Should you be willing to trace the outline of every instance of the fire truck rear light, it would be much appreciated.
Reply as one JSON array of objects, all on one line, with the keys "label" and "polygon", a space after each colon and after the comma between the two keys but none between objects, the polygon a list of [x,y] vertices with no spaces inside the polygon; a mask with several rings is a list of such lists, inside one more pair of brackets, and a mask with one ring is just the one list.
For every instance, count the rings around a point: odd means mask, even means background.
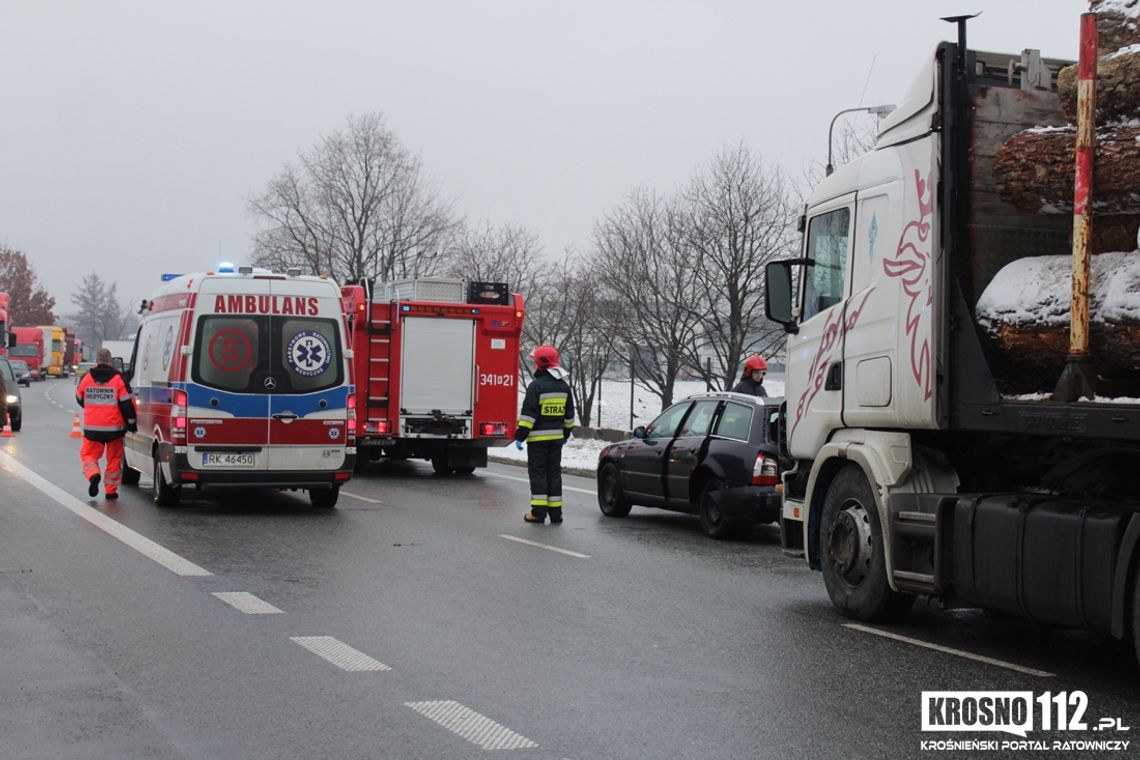
[{"label": "fire truck rear light", "polygon": [[378,434],[385,435],[389,433],[390,427],[389,421],[385,420],[381,420],[376,423],[375,427]]},{"label": "fire truck rear light", "polygon": [[762,452],[757,455],[754,465],[752,476],[752,484],[762,486],[776,486],[779,481],[777,459],[767,456]]},{"label": "fire truck rear light", "polygon": [[506,423],[498,422],[488,422],[480,424],[480,436],[487,437],[505,436],[507,429]]}]

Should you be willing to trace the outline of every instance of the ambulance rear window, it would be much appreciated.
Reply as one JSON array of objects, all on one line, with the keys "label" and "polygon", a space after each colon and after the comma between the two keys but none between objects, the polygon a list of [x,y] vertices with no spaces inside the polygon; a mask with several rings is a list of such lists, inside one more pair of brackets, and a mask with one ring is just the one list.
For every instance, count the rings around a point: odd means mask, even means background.
[{"label": "ambulance rear window", "polygon": [[244,317],[219,315],[203,317],[200,322],[195,343],[193,370],[193,379],[201,384],[233,392],[256,391],[250,384],[256,372],[268,369],[262,349],[262,337],[268,327],[268,317]]},{"label": "ambulance rear window", "polygon": [[336,320],[273,315],[269,316],[207,315],[200,318],[195,339],[192,379],[199,384],[237,393],[308,393],[334,387],[344,382],[338,326]]}]

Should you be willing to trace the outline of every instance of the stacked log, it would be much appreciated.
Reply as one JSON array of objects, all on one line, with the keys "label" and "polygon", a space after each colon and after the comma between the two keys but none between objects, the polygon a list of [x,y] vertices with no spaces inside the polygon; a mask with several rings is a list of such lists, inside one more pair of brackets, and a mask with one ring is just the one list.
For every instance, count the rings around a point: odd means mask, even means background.
[{"label": "stacked log", "polygon": [[[1137,109],[1140,102],[1140,39],[1137,42],[1098,58],[1096,86],[1096,122],[1101,125],[1131,119],[1137,116]],[[1076,64],[1062,68],[1058,75],[1057,86],[1063,110],[1070,123],[1076,122],[1078,72]]]},{"label": "stacked log", "polygon": [[[1064,365],[1069,345],[1069,317],[1071,301],[1071,255],[1055,255],[1018,259],[1001,269],[984,291],[975,309],[978,323],[1000,351],[1035,369],[1058,370]],[[1090,286],[1091,349],[1100,371],[1107,374],[1140,372],[1140,255],[1133,251],[1100,254],[1092,259]]]},{"label": "stacked log", "polygon": [[[1073,214],[1075,127],[1027,129],[1010,137],[997,152],[993,167],[997,193],[1006,203],[1022,212]],[[1093,213],[1098,219],[1105,214],[1140,214],[1140,125],[1134,126],[1107,126],[1097,130],[1094,176]]]},{"label": "stacked log", "polygon": [[[1098,14],[1098,47],[1107,54],[1098,58],[1096,93],[1096,145],[1091,206],[1091,273],[1089,286],[1090,344],[1097,395],[1140,395],[1140,201],[1140,0],[1091,0],[1091,10]],[[992,362],[999,380],[1013,381],[1016,390],[1052,388],[1068,356],[1072,289],[1072,255],[1068,254],[1017,259],[998,272],[976,304],[978,326],[997,350]],[[1011,136],[998,151],[993,164],[996,190],[1005,203],[1024,213],[1073,215],[1076,127],[1029,129]],[[1077,66],[1062,69],[1057,84],[1062,107],[1070,122],[1076,122]]]}]

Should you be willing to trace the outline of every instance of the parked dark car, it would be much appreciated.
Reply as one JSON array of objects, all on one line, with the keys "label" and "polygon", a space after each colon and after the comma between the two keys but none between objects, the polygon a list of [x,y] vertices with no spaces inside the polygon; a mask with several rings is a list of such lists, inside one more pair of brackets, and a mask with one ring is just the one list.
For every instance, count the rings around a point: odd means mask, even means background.
[{"label": "parked dark car", "polygon": [[18,385],[29,387],[33,378],[31,370],[25,361],[9,359],[13,372],[16,377]]},{"label": "parked dark car", "polygon": [[0,371],[3,375],[7,397],[7,404],[8,416],[12,431],[20,431],[22,424],[22,409],[21,396],[15,374],[9,361],[6,357],[0,357]]},{"label": "parked dark car", "polygon": [[598,500],[602,513],[611,517],[625,517],[634,505],[655,507],[699,515],[704,532],[715,539],[726,538],[749,524],[776,522],[780,515],[780,496],[777,489],[782,468],[779,458],[779,428],[782,398],[764,398],[729,392],[719,392],[694,395],[667,408],[648,426],[635,429],[633,439],[611,444],[600,451],[598,467]]}]

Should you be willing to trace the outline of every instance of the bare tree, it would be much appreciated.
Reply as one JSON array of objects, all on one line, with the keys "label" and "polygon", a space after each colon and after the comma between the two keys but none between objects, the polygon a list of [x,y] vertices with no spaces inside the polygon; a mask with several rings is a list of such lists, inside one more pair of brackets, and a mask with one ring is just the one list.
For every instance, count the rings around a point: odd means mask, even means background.
[{"label": "bare tree", "polygon": [[77,336],[87,345],[98,348],[106,341],[131,338],[137,321],[136,317],[120,303],[117,293],[117,283],[108,284],[96,273],[91,273],[84,278],[79,287],[72,295],[72,303],[77,307],[78,311],[65,317],[67,321],[75,326]]},{"label": "bare tree", "polygon": [[474,280],[507,282],[514,292],[528,293],[532,291],[537,277],[544,264],[541,244],[534,232],[520,225],[505,224],[496,228],[488,222],[477,228],[464,228],[457,233],[448,253],[445,267],[447,275]]},{"label": "bare tree", "polygon": [[699,338],[686,346],[684,359],[710,386],[731,388],[739,365],[747,353],[771,354],[784,339],[783,329],[765,317],[763,291],[765,265],[771,261],[789,256],[794,246],[794,209],[792,196],[780,170],[769,170],[742,142],[719,151],[705,169],[693,178],[683,195],[688,218],[686,244],[701,263],[693,269],[698,285],[695,299],[686,305],[701,326]]},{"label": "bare tree", "polygon": [[687,245],[692,233],[686,228],[688,218],[676,204],[664,201],[651,192],[641,190],[633,192],[624,205],[610,212],[596,225],[593,238],[592,266],[597,270],[612,301],[622,309],[623,315],[616,325],[620,351],[632,365],[638,383],[660,398],[663,408],[672,403],[677,375],[699,333],[700,321],[693,307],[700,287],[700,262]]},{"label": "bare tree", "polygon": [[347,128],[321,139],[311,150],[299,152],[297,167],[287,163],[280,174],[271,180],[264,192],[248,201],[249,214],[264,221],[265,227],[255,235],[255,263],[279,270],[295,265],[311,273],[326,274],[340,281],[367,279],[385,280],[432,273],[448,235],[456,223],[451,207],[426,180],[420,160],[403,148],[395,134],[386,127],[381,113],[349,118]]},{"label": "bare tree", "polygon": [[607,300],[601,286],[599,273],[585,259],[577,258],[572,269],[564,267],[563,272],[567,275],[559,287],[568,294],[569,311],[565,334],[560,345],[574,391],[579,420],[583,426],[590,426],[593,419],[593,410],[603,378],[615,355],[615,348],[618,338],[612,328],[612,302]]}]

